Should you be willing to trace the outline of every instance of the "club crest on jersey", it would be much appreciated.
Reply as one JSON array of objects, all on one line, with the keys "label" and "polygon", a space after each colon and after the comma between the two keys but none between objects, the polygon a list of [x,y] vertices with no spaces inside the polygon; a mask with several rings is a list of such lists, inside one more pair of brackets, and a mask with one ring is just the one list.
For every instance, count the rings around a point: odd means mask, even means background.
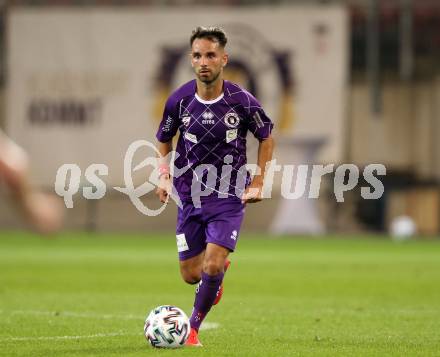
[{"label": "club crest on jersey", "polygon": [[182,117],[182,122],[184,125],[184,126],[188,127],[190,120],[190,116],[186,116]]},{"label": "club crest on jersey", "polygon": [[237,127],[240,121],[240,119],[238,115],[234,112],[229,112],[231,113],[227,113],[224,117],[224,121],[227,126],[231,128],[233,128]]}]

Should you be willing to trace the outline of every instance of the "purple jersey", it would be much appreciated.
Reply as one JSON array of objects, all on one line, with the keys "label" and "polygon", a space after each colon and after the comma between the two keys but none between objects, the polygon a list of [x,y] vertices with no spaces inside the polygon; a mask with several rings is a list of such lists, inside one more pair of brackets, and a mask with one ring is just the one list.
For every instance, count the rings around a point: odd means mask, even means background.
[{"label": "purple jersey", "polygon": [[201,184],[202,190],[210,190],[209,196],[205,192],[205,196],[212,198],[241,197],[242,190],[248,182],[247,173],[245,169],[246,160],[246,137],[249,129],[259,141],[268,138],[274,125],[262,109],[260,104],[251,94],[234,83],[224,80],[223,92],[218,98],[208,101],[202,100],[196,93],[196,81],[192,80],[179,88],[169,97],[166,103],[162,120],[156,136],[160,142],[169,142],[180,130],[180,135],[176,149],[179,156],[174,163],[175,167],[184,173],[174,179],[174,185],[181,199],[187,201],[199,193],[194,191],[194,182]]}]

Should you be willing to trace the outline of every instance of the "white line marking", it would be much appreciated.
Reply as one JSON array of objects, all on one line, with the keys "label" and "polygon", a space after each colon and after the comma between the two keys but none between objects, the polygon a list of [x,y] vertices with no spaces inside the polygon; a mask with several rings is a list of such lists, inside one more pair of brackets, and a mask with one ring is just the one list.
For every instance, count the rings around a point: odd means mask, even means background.
[{"label": "white line marking", "polygon": [[[86,318],[116,319],[132,320],[136,320],[140,321],[144,320],[145,316],[141,316],[130,314],[119,315],[111,314],[80,313],[73,312],[69,311],[62,311],[58,312],[54,311],[25,310],[18,310],[8,311],[0,310],[0,314],[21,315],[30,315],[58,317]],[[204,322],[201,327],[202,330],[214,329],[219,327],[219,323],[213,322]]]},{"label": "white line marking", "polygon": [[[11,315],[37,315],[57,317],[62,317],[85,318],[90,318],[113,319],[138,320],[143,319],[139,316],[130,314],[121,315],[107,314],[83,313],[79,313],[66,311],[55,312],[57,311],[48,311],[26,310],[15,310],[10,312]],[[6,311],[0,311],[0,313],[8,314]]]},{"label": "white line marking", "polygon": [[218,328],[220,326],[219,323],[213,322],[205,322],[201,324],[200,330],[209,330]]},{"label": "white line marking", "polygon": [[89,335],[75,336],[51,336],[29,337],[14,337],[4,338],[0,339],[0,341],[4,342],[7,341],[21,341],[44,340],[67,340],[86,339],[97,338],[110,337],[123,336],[134,335],[138,335],[136,334],[131,334],[119,332],[114,332],[116,333],[101,333]]},{"label": "white line marking", "polygon": [[[9,312],[4,310],[0,310],[0,314],[21,315],[30,315],[58,317],[87,318],[118,319],[135,320],[141,321],[145,318],[130,314],[123,315],[103,314],[102,315],[91,313],[80,313],[65,311],[58,312],[54,311],[23,310],[14,310]],[[135,336],[139,334],[119,332],[113,333],[100,333],[89,335],[67,336],[57,336],[15,337],[10,337],[0,338],[0,342],[15,341],[26,341],[49,340],[69,340],[82,339],[101,338],[123,336]],[[209,330],[218,328],[221,324],[214,322],[204,322],[199,330]],[[141,332],[139,335],[143,335]]]}]

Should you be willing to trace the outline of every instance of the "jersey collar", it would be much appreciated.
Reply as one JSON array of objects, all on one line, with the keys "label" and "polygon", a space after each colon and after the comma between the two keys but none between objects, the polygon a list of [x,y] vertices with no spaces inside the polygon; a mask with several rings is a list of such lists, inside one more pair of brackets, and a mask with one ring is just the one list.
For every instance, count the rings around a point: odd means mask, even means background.
[{"label": "jersey collar", "polygon": [[200,97],[199,97],[197,93],[195,93],[195,97],[197,100],[198,101],[203,104],[213,104],[221,100],[224,96],[224,92],[222,92],[220,96],[211,100],[204,100]]}]

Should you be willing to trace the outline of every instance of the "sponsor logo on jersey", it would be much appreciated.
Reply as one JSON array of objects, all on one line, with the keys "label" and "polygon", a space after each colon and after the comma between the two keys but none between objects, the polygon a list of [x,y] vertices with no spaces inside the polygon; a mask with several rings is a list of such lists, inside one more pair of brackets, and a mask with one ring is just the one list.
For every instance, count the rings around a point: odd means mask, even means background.
[{"label": "sponsor logo on jersey", "polygon": [[229,112],[231,113],[227,113],[224,117],[224,121],[227,126],[231,128],[233,128],[237,127],[240,121],[239,115],[234,112]]},{"label": "sponsor logo on jersey", "polygon": [[214,118],[214,114],[211,112],[207,111],[203,113],[202,116],[205,119],[212,119]]},{"label": "sponsor logo on jersey", "polygon": [[178,234],[176,235],[177,245],[178,252],[181,252],[189,250],[189,247],[187,243],[186,238],[184,233],[180,234]]},{"label": "sponsor logo on jersey", "polygon": [[165,132],[169,132],[171,128],[171,125],[173,121],[172,117],[168,115],[164,125],[162,128],[162,131]]},{"label": "sponsor logo on jersey", "polygon": [[231,129],[226,131],[226,143],[228,143],[236,139],[237,138],[238,130],[239,129]]},{"label": "sponsor logo on jersey", "polygon": [[197,144],[198,142],[196,135],[192,134],[188,132],[185,133],[185,138],[189,141],[193,142],[193,143]]},{"label": "sponsor logo on jersey", "polygon": [[256,112],[255,113],[253,117],[257,126],[257,128],[262,128],[264,125],[264,123],[258,111]]},{"label": "sponsor logo on jersey", "polygon": [[202,119],[202,124],[206,125],[207,124],[211,125],[215,124],[214,118],[214,114],[212,112],[208,111],[207,111],[202,114],[203,121]]}]

